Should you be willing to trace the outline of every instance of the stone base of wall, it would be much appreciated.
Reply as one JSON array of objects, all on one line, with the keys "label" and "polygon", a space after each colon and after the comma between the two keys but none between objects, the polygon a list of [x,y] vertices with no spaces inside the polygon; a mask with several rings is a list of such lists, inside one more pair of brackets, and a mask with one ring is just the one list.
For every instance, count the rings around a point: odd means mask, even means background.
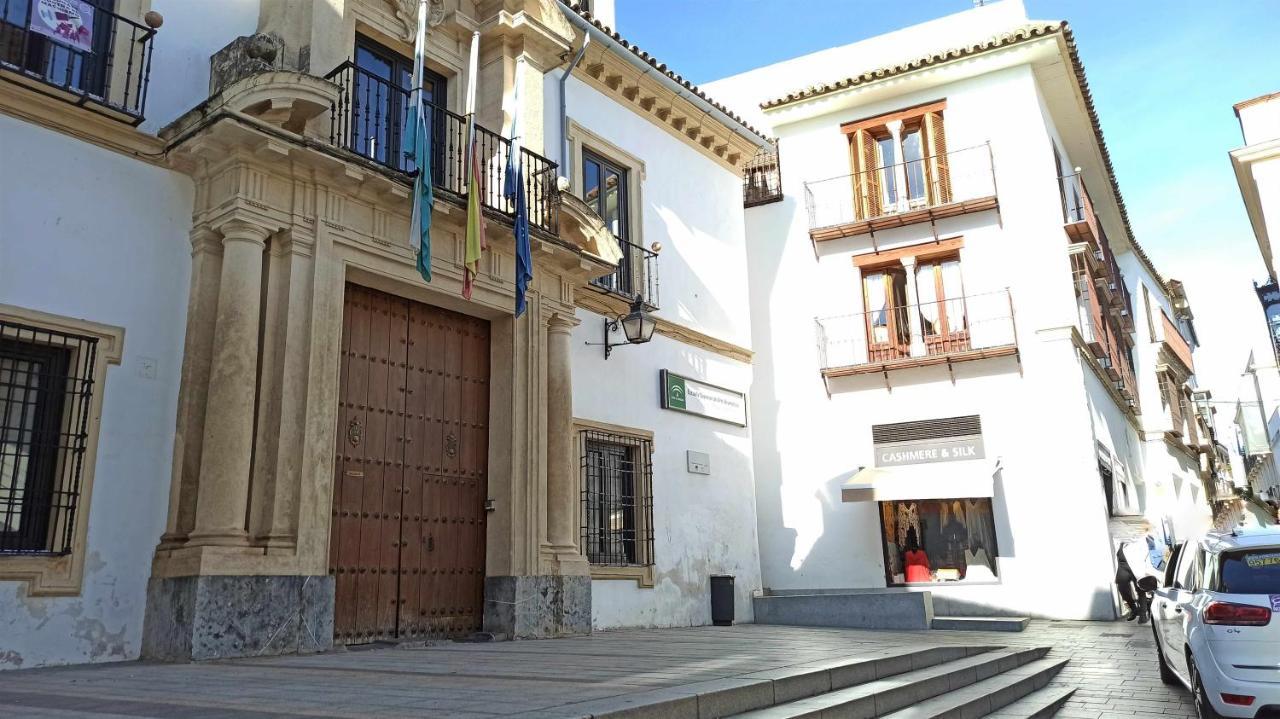
[{"label": "stone base of wall", "polygon": [[865,593],[834,593],[779,595],[769,595],[753,598],[755,622],[759,624],[853,628],[919,630],[930,629],[934,617],[933,598],[929,592],[869,592]]},{"label": "stone base of wall", "polygon": [[507,639],[535,639],[590,634],[592,629],[591,602],[591,578],[587,576],[499,576],[485,578],[484,629],[488,632]]},{"label": "stone base of wall", "polygon": [[142,646],[142,658],[169,661],[206,660],[272,654],[310,653],[331,649],[333,642],[334,581],[331,576],[195,576],[191,577],[153,578],[149,581]]}]

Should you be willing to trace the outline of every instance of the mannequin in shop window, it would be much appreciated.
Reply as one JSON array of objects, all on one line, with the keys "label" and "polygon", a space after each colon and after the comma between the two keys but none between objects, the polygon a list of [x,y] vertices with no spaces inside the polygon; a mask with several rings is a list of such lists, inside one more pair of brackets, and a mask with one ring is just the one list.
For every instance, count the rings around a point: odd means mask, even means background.
[{"label": "mannequin in shop window", "polygon": [[907,530],[906,545],[907,550],[904,555],[904,562],[906,569],[905,579],[907,583],[928,582],[932,579],[928,557],[920,547],[918,538],[914,527]]}]

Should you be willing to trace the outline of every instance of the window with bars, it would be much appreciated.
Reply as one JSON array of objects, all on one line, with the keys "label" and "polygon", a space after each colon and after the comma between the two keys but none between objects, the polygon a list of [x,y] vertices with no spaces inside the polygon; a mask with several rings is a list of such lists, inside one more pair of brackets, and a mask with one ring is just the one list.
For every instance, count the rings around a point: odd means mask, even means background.
[{"label": "window with bars", "polygon": [[71,549],[86,446],[98,339],[0,320],[0,554],[66,554]]},{"label": "window with bars", "polygon": [[582,472],[582,506],[581,539],[583,551],[591,564],[606,566],[647,566],[653,564],[652,473],[652,442],[647,438],[593,429],[582,429],[579,434]]}]

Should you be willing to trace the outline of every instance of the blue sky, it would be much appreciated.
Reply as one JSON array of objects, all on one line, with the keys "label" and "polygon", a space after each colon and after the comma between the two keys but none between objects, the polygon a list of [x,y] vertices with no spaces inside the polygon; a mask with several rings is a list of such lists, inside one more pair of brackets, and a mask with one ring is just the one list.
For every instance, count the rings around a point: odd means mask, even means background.
[{"label": "blue sky", "polygon": [[[1239,376],[1251,348],[1267,349],[1266,327],[1250,282],[1266,273],[1249,224],[1227,153],[1243,143],[1232,104],[1280,89],[1280,0],[1239,0],[1235,2],[1023,0],[1032,19],[1067,19],[1073,28],[1135,234],[1161,273],[1186,283],[1202,345],[1196,356],[1199,384],[1213,390],[1216,399],[1233,399],[1244,387]],[[759,0],[617,0],[617,23],[622,34],[694,82],[705,82],[813,51],[843,44],[970,8],[970,0],[928,0],[910,3],[851,0],[809,0],[803,3]],[[1225,431],[1233,413],[1221,406],[1218,426]],[[799,85],[833,78],[797,78]],[[847,68],[846,76],[868,68]]]}]

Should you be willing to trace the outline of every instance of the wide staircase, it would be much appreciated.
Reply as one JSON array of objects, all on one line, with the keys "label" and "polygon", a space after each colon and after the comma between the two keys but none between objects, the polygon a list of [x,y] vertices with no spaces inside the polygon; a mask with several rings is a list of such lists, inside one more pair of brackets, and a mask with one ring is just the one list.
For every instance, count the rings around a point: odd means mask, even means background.
[{"label": "wide staircase", "polygon": [[[774,679],[774,700],[768,705],[723,715],[757,719],[787,719],[803,717],[926,719],[985,717],[1052,717],[1074,692],[1072,687],[1048,686],[1068,660],[1048,657],[1049,647],[1014,648],[983,646],[934,647],[935,648],[805,670],[798,667],[780,671]],[[699,711],[699,719],[713,714]]]}]

